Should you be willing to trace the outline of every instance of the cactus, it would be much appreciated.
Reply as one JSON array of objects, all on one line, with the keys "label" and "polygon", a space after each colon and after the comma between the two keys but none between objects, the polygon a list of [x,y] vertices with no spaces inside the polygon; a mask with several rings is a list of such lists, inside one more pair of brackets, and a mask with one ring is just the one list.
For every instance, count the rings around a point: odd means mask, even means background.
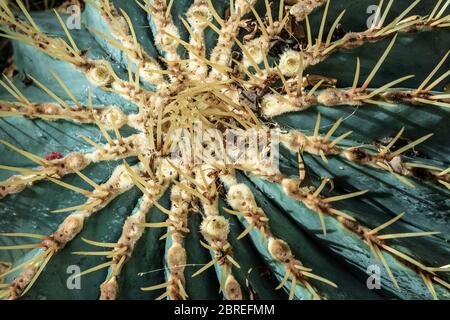
[{"label": "cactus", "polygon": [[[54,10],[30,11],[21,0],[0,0],[0,35],[13,43],[13,63],[5,71],[0,90],[0,299],[8,299],[246,299],[450,299],[448,197],[450,187],[448,129],[450,98],[445,81],[448,77],[449,1],[380,1],[372,16],[366,13],[371,1],[315,0],[135,0],[107,0],[71,1]],[[243,157],[225,147],[230,133],[244,138],[243,149],[263,151]],[[81,7],[81,28],[72,28],[66,9],[75,4]]]}]

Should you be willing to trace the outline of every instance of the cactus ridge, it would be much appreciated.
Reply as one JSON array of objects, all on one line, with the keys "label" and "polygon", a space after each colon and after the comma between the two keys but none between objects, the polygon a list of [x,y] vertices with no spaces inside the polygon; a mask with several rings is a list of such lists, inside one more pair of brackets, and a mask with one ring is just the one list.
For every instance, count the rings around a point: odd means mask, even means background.
[{"label": "cactus ridge", "polygon": [[[100,270],[106,270],[106,277],[100,286],[100,299],[112,300],[120,297],[122,284],[127,263],[139,258],[140,241],[146,232],[159,232],[159,239],[165,243],[164,283],[150,283],[139,290],[153,294],[152,298],[177,300],[190,298],[195,279],[210,276],[213,268],[222,297],[231,300],[271,297],[255,288],[263,285],[248,265],[253,259],[269,267],[270,278],[280,284],[271,287],[290,299],[331,299],[345,297],[339,278],[330,272],[334,265],[353,264],[339,256],[339,249],[326,249],[330,266],[323,269],[302,253],[303,244],[319,236],[322,249],[328,239],[346,238],[366,261],[372,259],[382,266],[390,285],[382,295],[400,297],[413,286],[421,287],[409,296],[425,298],[450,298],[449,266],[430,265],[408,247],[399,244],[403,239],[428,237],[450,257],[445,226],[437,230],[418,221],[406,220],[409,211],[383,215],[376,221],[371,221],[371,213],[359,208],[370,208],[372,189],[368,184],[364,189],[332,178],[334,168],[340,164],[362,174],[376,176],[401,190],[426,187],[448,198],[450,174],[445,162],[416,157],[417,150],[434,138],[431,126],[428,133],[408,140],[406,136],[411,127],[397,122],[397,134],[380,143],[353,138],[353,130],[343,130],[355,112],[367,110],[394,110],[404,105],[448,114],[450,95],[438,89],[450,73],[446,69],[449,51],[434,62],[435,66],[416,88],[398,88],[399,84],[413,79],[414,75],[401,76],[382,85],[372,86],[401,36],[440,32],[449,27],[448,2],[437,1],[423,16],[409,14],[420,1],[413,2],[390,21],[389,11],[394,1],[380,3],[373,23],[367,30],[337,35],[346,10],[332,17],[330,0],[303,1],[233,0],[226,8],[209,0],[192,0],[181,15],[174,0],[138,0],[122,7],[109,0],[91,0],[84,3],[85,30],[96,42],[85,47],[63,21],[67,17],[59,10],[52,11],[60,36],[48,32],[22,2],[0,0],[1,36],[13,40],[16,49],[51,57],[48,78],[26,72],[34,90],[45,93],[47,101],[35,103],[33,94],[15,79],[6,75],[0,83],[10,97],[0,99],[0,117],[59,123],[66,122],[98,132],[90,136],[84,129],[76,132],[87,147],[66,153],[55,150],[43,150],[38,154],[11,142],[4,134],[0,145],[32,162],[32,166],[0,164],[0,170],[16,173],[0,183],[0,200],[14,199],[39,184],[50,183],[86,198],[82,203],[53,209],[51,215],[65,215],[58,227],[48,234],[36,234],[18,230],[0,235],[2,239],[13,239],[20,242],[0,247],[5,252],[25,250],[29,253],[16,261],[0,262],[0,299],[23,298],[35,285],[53,259],[76,239],[82,239],[86,249],[71,253],[85,258],[102,257],[101,263],[83,271],[75,277],[85,277]],[[212,158],[224,148],[229,131],[245,136],[251,129],[269,136],[260,148],[271,151],[277,133],[281,146],[281,169],[256,157],[232,161],[222,152],[223,162]],[[102,235],[89,239],[80,235],[94,216],[135,189],[141,194],[132,211],[122,223],[120,236],[111,242],[101,240]],[[352,86],[340,87],[334,78],[310,72],[343,50],[351,51],[378,42],[386,43],[372,66],[365,65],[364,56],[355,59]],[[172,153],[183,142],[175,136],[181,130],[189,137],[196,135],[198,126],[214,130],[215,134],[203,134],[200,144],[190,140],[186,147],[197,155],[189,161]],[[279,225],[297,223],[305,229],[319,228],[298,243],[283,233]],[[298,45],[285,48],[274,57],[277,47],[292,30],[292,25],[304,25],[304,34]],[[65,74],[56,71],[60,63],[85,78],[89,86],[80,92]],[[111,175],[101,182],[88,175],[88,168],[103,163],[113,164]],[[208,261],[192,261],[190,239],[197,232],[196,247],[209,253]],[[283,125],[283,118],[302,113],[308,127]],[[348,277],[363,283],[365,265],[348,272]],[[330,120],[328,110],[338,113],[350,107],[353,113]],[[150,25],[144,28],[139,17],[126,10],[131,7],[147,19]],[[156,209],[165,216],[159,222],[149,218]],[[153,50],[149,50],[144,31],[152,34]],[[318,29],[314,30],[313,20],[321,10]],[[209,49],[208,35],[214,34],[214,45]],[[243,248],[253,251],[247,258],[242,252]],[[104,56],[93,54],[95,50],[109,53]],[[102,103],[101,95],[111,97]],[[210,146],[220,146],[211,153]]]}]

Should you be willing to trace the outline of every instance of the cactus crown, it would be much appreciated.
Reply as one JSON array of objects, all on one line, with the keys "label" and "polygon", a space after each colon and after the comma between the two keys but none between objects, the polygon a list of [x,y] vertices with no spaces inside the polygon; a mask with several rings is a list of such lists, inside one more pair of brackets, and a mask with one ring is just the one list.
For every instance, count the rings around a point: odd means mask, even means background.
[{"label": "cactus crown", "polygon": [[[67,9],[81,4],[77,1],[66,3],[57,10],[33,13],[20,1],[0,1],[1,36],[13,40],[15,66],[8,69],[1,83],[0,103],[2,160],[0,224],[1,231],[0,298],[9,299],[50,294],[45,287],[45,276],[66,276],[64,260],[88,266],[73,278],[92,279],[76,298],[94,298],[100,283],[100,299],[133,298],[181,299],[221,297],[232,300],[259,298],[319,299],[400,297],[405,298],[450,298],[447,268],[449,252],[446,209],[450,179],[448,168],[448,139],[444,136],[450,98],[442,85],[449,75],[445,40],[450,22],[446,11],[450,1],[424,5],[417,16],[419,0],[405,7],[391,1],[379,4],[367,29],[346,31],[346,16],[351,21],[367,1],[344,4],[336,0],[237,0],[231,1],[189,0],[90,0],[84,2],[82,25],[79,30],[69,28]],[[426,53],[432,40],[438,45],[420,66],[397,57],[416,41],[419,53]],[[372,265],[382,268],[383,289],[377,293],[366,286],[366,269]],[[242,145],[229,144],[230,139],[241,138]]]}]

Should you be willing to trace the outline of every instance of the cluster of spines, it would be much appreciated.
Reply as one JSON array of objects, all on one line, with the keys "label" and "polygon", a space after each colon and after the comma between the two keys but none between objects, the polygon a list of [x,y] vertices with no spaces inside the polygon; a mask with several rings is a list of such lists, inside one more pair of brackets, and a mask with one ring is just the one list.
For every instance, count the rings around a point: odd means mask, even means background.
[{"label": "cluster of spines", "polygon": [[[25,269],[10,287],[10,293],[4,297],[14,298],[23,294],[30,288],[52,256],[81,231],[84,219],[105,206],[113,197],[134,185],[141,189],[144,195],[141,206],[125,225],[121,239],[115,244],[103,244],[113,249],[105,254],[111,261],[88,270],[84,274],[106,267],[112,268],[102,287],[102,298],[115,298],[117,294],[117,279],[144,227],[151,226],[142,222],[150,206],[155,205],[168,214],[169,219],[164,226],[169,228],[173,243],[168,255],[169,281],[150,289],[168,288],[165,296],[175,299],[188,297],[184,287],[181,233],[186,232],[186,227],[173,222],[188,215],[186,211],[168,210],[159,206],[156,199],[163,194],[149,195],[154,191],[152,167],[147,158],[163,159],[162,134],[167,127],[162,122],[174,121],[176,116],[166,117],[162,110],[167,101],[173,101],[169,106],[183,115],[185,121],[191,121],[183,109],[197,93],[206,93],[197,103],[208,103],[208,91],[195,81],[208,78],[216,88],[211,96],[232,108],[223,111],[224,120],[232,118],[245,128],[261,124],[257,117],[253,124],[243,119],[247,115],[254,119],[253,110],[240,105],[238,90],[227,84],[235,83],[249,89],[264,87],[280,80],[286,93],[286,98],[274,90],[263,98],[261,115],[267,117],[320,104],[331,106],[344,104],[357,105],[364,103],[382,104],[383,100],[423,103],[448,107],[448,96],[428,94],[449,72],[444,74],[427,87],[428,83],[446,59],[448,53],[417,90],[409,92],[399,91],[384,92],[409,77],[404,77],[373,91],[366,90],[394,43],[394,39],[361,88],[357,88],[359,76],[359,59],[353,90],[331,89],[315,95],[325,80],[317,81],[309,92],[305,92],[303,72],[308,66],[319,63],[339,48],[360,45],[365,42],[381,40],[394,33],[447,27],[448,16],[442,17],[447,5],[439,2],[428,17],[405,17],[418,1],[409,6],[400,16],[383,28],[383,23],[392,4],[390,0],[377,24],[361,34],[349,34],[331,43],[333,33],[343,13],[335,21],[325,41],[322,40],[329,1],[319,1],[297,18],[306,20],[308,44],[302,52],[286,51],[275,68],[269,66],[267,55],[275,37],[281,32],[287,19],[282,0],[277,21],[272,18],[270,2],[266,0],[267,25],[253,7],[255,1],[231,1],[230,17],[226,21],[220,17],[209,0],[196,0],[188,12],[186,27],[191,35],[210,27],[219,34],[218,43],[208,60],[205,56],[203,39],[192,37],[189,44],[180,39],[170,15],[171,1],[146,1],[141,5],[154,19],[159,37],[155,42],[163,54],[168,70],[163,70],[150,57],[146,56],[136,39],[133,25],[125,12],[119,13],[109,1],[98,1],[95,5],[109,25],[115,39],[91,30],[128,55],[129,81],[120,79],[113,71],[110,63],[104,60],[92,61],[84,56],[63,24],[69,43],[59,38],[51,38],[42,33],[19,0],[18,4],[28,22],[16,18],[5,3],[1,2],[1,21],[8,27],[2,29],[4,36],[32,45],[44,52],[72,64],[85,73],[93,85],[117,93],[134,102],[141,108],[138,116],[125,116],[117,106],[103,112],[107,117],[100,117],[92,106],[84,107],[75,98],[73,107],[60,99],[37,80],[32,80],[58,102],[47,104],[49,109],[29,102],[9,79],[1,84],[17,99],[18,103],[1,103],[2,115],[17,115],[68,120],[97,124],[109,144],[102,146],[84,137],[97,151],[92,154],[83,155],[75,153],[62,159],[48,161],[5,143],[43,168],[36,170],[6,167],[1,168],[25,173],[24,181],[20,175],[14,186],[25,186],[40,180],[47,179],[88,197],[86,204],[58,211],[77,211],[69,216],[54,235],[7,234],[8,236],[45,237],[44,241],[26,248],[44,248],[42,254],[8,272]],[[184,171],[169,163],[164,164],[169,173],[160,173],[156,183],[164,185],[175,182],[172,196],[180,192],[199,199],[203,204],[204,218],[201,229],[207,243],[202,244],[213,253],[213,260],[198,273],[217,263],[224,270],[224,279],[221,284],[227,298],[242,298],[242,292],[230,270],[240,265],[233,259],[228,237],[227,220],[218,215],[217,193],[209,193],[209,187],[216,184],[216,176],[227,173],[231,168],[198,168],[194,176],[185,175],[178,183],[173,180]],[[378,232],[396,219],[370,231],[363,227],[350,216],[331,207],[329,203],[362,194],[363,192],[323,199],[320,194],[326,184],[326,180],[317,188],[302,189],[302,178],[298,181],[271,174],[270,179],[282,184],[286,192],[317,212],[322,222],[324,214],[334,216],[346,227],[363,238],[386,267],[381,250],[387,251],[419,272],[435,298],[431,279],[449,288],[448,284],[433,273],[442,269],[427,267],[382,242],[397,235],[378,236]],[[326,162],[326,156],[342,154],[352,161],[377,167],[400,176],[412,175],[409,169],[419,167],[432,172],[437,181],[448,187],[448,171],[420,164],[406,164],[399,170],[388,163],[408,149],[424,141],[426,136],[393,153],[387,147],[374,156],[359,148],[343,149],[336,146],[348,133],[329,142],[340,121],[323,138],[318,135],[320,117],[312,139],[297,132],[287,134],[288,146],[303,153],[319,154]],[[252,199],[247,195],[249,208],[229,201],[236,214],[243,215],[249,224],[245,232],[257,229],[269,238],[269,253],[286,266],[286,273],[282,285],[292,276],[291,299],[297,282],[306,287],[315,298],[320,297],[305,278],[309,277],[334,285],[327,280],[315,275],[292,256],[288,245],[271,234],[267,219]],[[138,156],[144,168],[131,169],[125,162],[106,184],[117,186],[107,190],[79,172],[92,162],[132,156]],[[243,44],[237,38],[237,33],[244,23],[241,18],[250,11],[255,15],[261,35],[257,38],[248,37]],[[326,3],[318,39],[312,44],[308,15],[313,8]],[[92,193],[57,180],[68,173],[75,173],[95,188]],[[133,122],[146,133],[122,139],[118,128]],[[140,87],[139,79],[158,85],[155,94]],[[232,57],[232,48],[235,44],[242,50],[244,57],[241,63]],[[179,45],[185,46],[190,55],[187,61],[180,60],[177,50]],[[11,179],[4,184],[3,195],[22,191],[11,187]],[[198,77],[186,81],[183,70],[189,70]],[[430,235],[434,233],[399,234],[399,237]],[[238,74],[231,74],[230,63],[239,66]],[[59,78],[54,77],[70,97],[74,98]],[[278,110],[270,111],[264,101],[271,101]],[[58,165],[69,161],[63,173],[57,171]],[[300,0],[290,11],[298,10],[303,5]],[[129,238],[134,242],[124,245],[121,240]],[[261,176],[269,176],[263,169],[256,172]],[[108,130],[115,131],[116,141],[109,135]],[[55,52],[61,43],[66,50]],[[232,182],[230,189],[243,187]],[[220,30],[211,21],[212,17],[219,24]],[[254,43],[263,43],[256,51]],[[102,246],[102,244],[88,240],[90,244]],[[15,246],[7,249],[19,249],[24,246]],[[152,140],[156,130],[156,143]]]}]

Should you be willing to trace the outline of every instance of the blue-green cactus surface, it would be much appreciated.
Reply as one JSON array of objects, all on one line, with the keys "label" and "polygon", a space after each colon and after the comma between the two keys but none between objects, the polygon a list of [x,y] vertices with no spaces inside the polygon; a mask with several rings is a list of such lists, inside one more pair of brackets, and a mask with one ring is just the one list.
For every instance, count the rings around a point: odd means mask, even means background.
[{"label": "blue-green cactus surface", "polygon": [[[259,0],[107,0],[69,1],[56,10],[29,11],[21,0],[0,0],[0,36],[13,42],[13,59],[0,84],[0,299],[444,299],[450,298],[449,153],[449,56],[450,22],[449,1],[393,1]],[[253,129],[279,134],[278,169],[252,159],[240,163],[184,162],[174,157],[170,149],[178,144],[171,135],[181,128],[193,135],[197,123],[219,131],[219,138],[190,146],[197,151],[224,139],[228,128],[242,134]]]}]

